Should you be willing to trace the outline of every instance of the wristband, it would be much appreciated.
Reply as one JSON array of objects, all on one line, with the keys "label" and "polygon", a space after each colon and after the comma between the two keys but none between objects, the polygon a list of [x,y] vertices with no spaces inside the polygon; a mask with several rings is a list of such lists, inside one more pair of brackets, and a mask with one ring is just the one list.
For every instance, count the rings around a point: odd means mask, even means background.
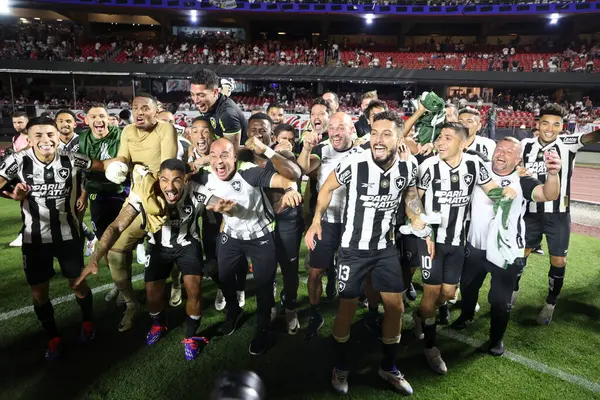
[{"label": "wristband", "polygon": [[293,191],[291,190],[297,191],[298,189],[298,187],[297,183],[293,183],[292,186],[291,186],[284,190],[284,192]]},{"label": "wristband", "polygon": [[275,151],[272,148],[268,147],[267,148],[264,153],[265,156],[270,159],[275,155]]}]

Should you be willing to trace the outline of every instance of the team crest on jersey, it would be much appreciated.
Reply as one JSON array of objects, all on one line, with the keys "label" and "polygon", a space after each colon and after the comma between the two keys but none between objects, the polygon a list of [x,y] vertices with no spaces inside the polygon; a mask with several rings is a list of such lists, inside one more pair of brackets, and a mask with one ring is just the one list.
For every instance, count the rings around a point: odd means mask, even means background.
[{"label": "team crest on jersey", "polygon": [[187,205],[182,208],[183,212],[187,215],[191,215],[193,211],[193,207],[189,205]]},{"label": "team crest on jersey", "polygon": [[382,180],[380,183],[381,188],[385,188],[384,189],[389,187],[389,181],[387,180]]},{"label": "team crest on jersey", "polygon": [[242,186],[240,181],[238,180],[236,180],[231,183],[231,185],[232,189],[237,192],[241,192],[241,190]]},{"label": "team crest on jersey", "polygon": [[216,124],[216,119],[213,117],[211,117],[210,119],[211,127],[212,125],[213,129],[216,129],[217,123]]},{"label": "team crest on jersey", "polygon": [[405,258],[408,260],[412,259],[412,253],[410,251],[406,251],[405,254]]},{"label": "team crest on jersey", "polygon": [[467,174],[463,176],[463,178],[464,182],[468,185],[471,185],[473,181],[473,175],[471,174]]},{"label": "team crest on jersey", "polygon": [[346,283],[341,281],[338,281],[338,290],[339,292],[343,292],[346,286]]},{"label": "team crest on jersey", "polygon": [[222,234],[221,239],[221,244],[223,244],[227,243],[228,239],[228,236],[226,234]]},{"label": "team crest on jersey", "polygon": [[402,190],[404,187],[406,183],[406,178],[402,176],[395,178],[394,182],[396,187],[398,190]]},{"label": "team crest on jersey", "polygon": [[537,156],[537,159],[542,159],[544,154],[542,153],[544,152],[539,152]]},{"label": "team crest on jersey", "polygon": [[451,181],[454,183],[458,182],[459,178],[458,175],[454,174],[452,175],[451,176]]},{"label": "team crest on jersey", "polygon": [[501,187],[505,187],[510,186],[510,185],[512,182],[511,180],[507,179],[502,179],[500,185]]},{"label": "team crest on jersey", "polygon": [[67,179],[69,177],[70,171],[68,168],[60,168],[58,171],[58,175],[63,179]]}]

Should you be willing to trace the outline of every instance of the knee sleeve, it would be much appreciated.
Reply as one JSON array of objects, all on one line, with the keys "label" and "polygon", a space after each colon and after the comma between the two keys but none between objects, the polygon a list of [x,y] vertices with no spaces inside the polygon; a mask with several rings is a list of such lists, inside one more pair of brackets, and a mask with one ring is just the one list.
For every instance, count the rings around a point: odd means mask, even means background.
[{"label": "knee sleeve", "polygon": [[131,280],[131,260],[128,254],[114,251],[109,251],[107,258],[112,277],[115,283],[123,281]]}]

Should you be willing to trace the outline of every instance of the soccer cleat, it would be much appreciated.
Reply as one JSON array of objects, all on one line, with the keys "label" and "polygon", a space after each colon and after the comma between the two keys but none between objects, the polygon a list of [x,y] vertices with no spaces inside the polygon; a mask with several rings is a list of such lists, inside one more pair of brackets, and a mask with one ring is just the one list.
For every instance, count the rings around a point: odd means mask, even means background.
[{"label": "soccer cleat", "polygon": [[267,350],[268,340],[268,330],[261,330],[252,340],[249,346],[249,354],[256,356],[263,354]]},{"label": "soccer cleat", "polygon": [[228,311],[226,318],[226,319],[223,323],[219,328],[219,332],[223,334],[224,335],[230,335],[234,333],[237,328],[237,326],[242,316],[243,312],[240,310],[241,311],[237,314],[235,315],[231,315]]},{"label": "soccer cleat", "polygon": [[237,296],[238,304],[240,308],[243,308],[245,304],[245,291],[237,291]]},{"label": "soccer cleat", "polygon": [[424,352],[426,358],[430,366],[433,371],[439,374],[447,374],[447,367],[445,363],[441,357],[441,353],[437,347],[433,347],[430,349],[425,349]]},{"label": "soccer cleat", "polygon": [[49,341],[48,346],[45,353],[45,359],[49,361],[51,361],[55,360],[59,358],[61,354],[61,341],[60,337],[54,337]]},{"label": "soccer cleat", "polygon": [[143,265],[145,264],[146,259],[146,255],[144,243],[141,243],[136,246],[136,253],[137,263]]},{"label": "soccer cleat", "polygon": [[204,337],[189,337],[191,338],[186,338],[180,343],[184,344],[184,355],[187,361],[191,361],[195,359],[198,355],[200,351],[200,344],[203,343],[208,346],[209,340]]},{"label": "soccer cleat", "polygon": [[9,245],[11,247],[21,247],[22,245],[22,234],[19,234],[16,239],[12,241]]},{"label": "soccer cleat", "polygon": [[287,327],[287,332],[291,335],[295,335],[299,330],[300,326],[297,314],[298,313],[294,310],[285,310],[285,315]]},{"label": "soccer cleat", "polygon": [[118,307],[126,306],[126,302],[124,297],[122,293],[123,292],[118,292],[117,298],[116,299],[116,303]]},{"label": "soccer cleat", "polygon": [[132,303],[127,303],[127,307],[119,324],[118,327],[119,332],[123,332],[128,330],[132,328],[133,324],[133,320],[138,310],[139,306],[137,303],[131,302]]},{"label": "soccer cleat", "polygon": [[417,293],[413,283],[411,283],[408,290],[406,292],[406,297],[411,301],[415,301],[417,297]]},{"label": "soccer cleat", "polygon": [[502,356],[504,353],[504,347],[503,340],[499,340],[499,341],[489,343],[488,352],[490,354],[494,356]]},{"label": "soccer cleat", "polygon": [[85,255],[86,257],[90,257],[93,254],[96,243],[98,241],[96,237],[94,237],[94,239],[90,241],[88,240],[86,244],[86,248]]},{"label": "soccer cleat", "polygon": [[420,340],[424,340],[424,336],[422,324],[422,320],[418,314],[418,311],[417,311],[413,313],[414,327],[414,331],[413,329],[416,338]]},{"label": "soccer cleat", "polygon": [[146,344],[150,346],[158,342],[161,338],[167,334],[168,329],[166,326],[158,325],[153,324],[147,334],[146,339]]},{"label": "soccer cleat", "polygon": [[539,314],[536,319],[538,324],[543,325],[549,325],[552,319],[554,310],[555,309],[555,305],[553,305],[546,303],[541,310]]},{"label": "soccer cleat", "polygon": [[326,300],[324,301],[332,301],[336,298],[338,294],[337,287],[335,279],[330,279],[332,280],[328,280],[326,287]]},{"label": "soccer cleat", "polygon": [[450,322],[451,317],[449,309],[447,304],[444,304],[439,307],[439,311],[438,322],[441,325],[448,325]]},{"label": "soccer cleat", "polygon": [[333,370],[331,383],[335,391],[340,394],[348,394],[348,377],[349,371],[341,370],[335,367]]},{"label": "soccer cleat", "polygon": [[476,303],[474,311],[476,312],[474,313],[476,313],[480,311],[480,307],[479,303]]},{"label": "soccer cleat", "polygon": [[83,321],[82,324],[80,334],[80,341],[83,343],[87,343],[91,341],[95,338],[95,330],[94,323],[90,321]]},{"label": "soccer cleat", "polygon": [[319,329],[323,326],[324,322],[323,316],[319,312],[315,315],[311,316],[310,320],[305,332],[305,340],[309,341],[317,338]]},{"label": "soccer cleat", "polygon": [[532,252],[539,255],[545,255],[545,253],[541,247],[536,247],[538,248],[535,248]]},{"label": "soccer cleat", "polygon": [[450,328],[458,330],[462,330],[466,328],[470,325],[473,324],[474,320],[466,318],[461,314],[450,326]]},{"label": "soccer cleat", "polygon": [[171,294],[169,304],[170,307],[176,307],[182,304],[182,289],[181,284],[177,285],[173,284],[171,288]]},{"label": "soccer cleat", "polygon": [[460,289],[458,287],[455,292],[454,297],[452,299],[448,300],[448,303],[453,304],[453,305],[457,303],[458,302],[458,298],[460,293]]},{"label": "soccer cleat", "polygon": [[222,311],[226,306],[226,301],[223,294],[222,290],[218,289],[216,295],[214,304],[217,311]]},{"label": "soccer cleat", "polygon": [[511,299],[511,306],[514,307],[515,307],[519,292],[520,291],[516,290],[512,292]]},{"label": "soccer cleat", "polygon": [[395,368],[391,371],[385,371],[384,369],[380,368],[378,372],[379,376],[383,379],[389,382],[400,392],[405,395],[413,395],[413,390],[411,386],[405,379],[402,373]]},{"label": "soccer cleat", "polygon": [[118,297],[119,293],[118,289],[117,289],[116,285],[113,285],[111,289],[107,292],[104,298],[105,301],[108,302],[115,300]]}]

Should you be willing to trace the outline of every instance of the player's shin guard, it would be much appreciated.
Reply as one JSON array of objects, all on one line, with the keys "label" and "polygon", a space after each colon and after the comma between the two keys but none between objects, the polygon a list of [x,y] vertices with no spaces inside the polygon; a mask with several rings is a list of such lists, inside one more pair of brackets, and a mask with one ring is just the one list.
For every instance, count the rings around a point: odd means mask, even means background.
[{"label": "player's shin guard", "polygon": [[337,337],[333,334],[334,343],[335,363],[335,367],[340,370],[347,371],[348,369],[348,360],[347,362],[348,354],[348,348],[349,344],[350,334],[346,335],[348,336],[342,337]]},{"label": "player's shin guard", "polygon": [[563,285],[566,266],[562,267],[556,267],[551,265],[548,275],[549,279],[549,287],[548,296],[545,302],[552,305],[555,305]]},{"label": "player's shin guard", "polygon": [[81,309],[82,315],[82,321],[89,322],[93,321],[93,297],[92,292],[90,289],[84,298],[80,298],[76,296],[76,300],[78,304]]},{"label": "player's shin guard", "polygon": [[45,304],[41,305],[34,305],[34,310],[38,319],[43,327],[46,331],[50,339],[54,338],[59,336],[58,330],[56,326],[53,307],[49,299]]},{"label": "player's shin guard", "polygon": [[186,318],[186,325],[185,338],[190,338],[195,336],[197,331],[199,328],[201,323],[202,317],[202,315],[187,315]]},{"label": "player's shin guard", "polygon": [[392,371],[396,366],[396,357],[401,337],[400,335],[394,337],[388,338],[382,338],[382,350],[383,356],[381,364],[381,368],[385,371]]},{"label": "player's shin guard", "polygon": [[436,328],[436,316],[428,318],[423,318],[423,329],[425,344],[425,348],[428,349],[433,348],[436,344],[437,331]]}]

